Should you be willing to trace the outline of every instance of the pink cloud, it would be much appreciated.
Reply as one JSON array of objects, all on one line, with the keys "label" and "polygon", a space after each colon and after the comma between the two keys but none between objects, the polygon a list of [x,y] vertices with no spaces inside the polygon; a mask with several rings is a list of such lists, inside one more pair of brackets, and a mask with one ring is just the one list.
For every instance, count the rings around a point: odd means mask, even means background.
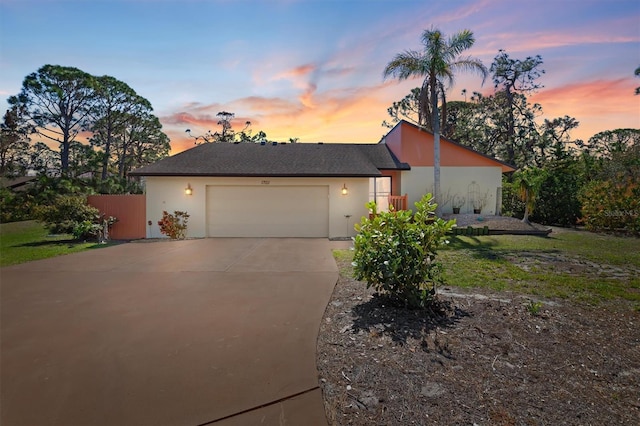
[{"label": "pink cloud", "polygon": [[635,109],[637,114],[640,100],[633,95],[634,85],[630,79],[624,79],[587,81],[544,90],[532,96],[531,101],[540,103],[547,110],[554,110],[564,109],[565,113],[598,115],[626,114]]},{"label": "pink cloud", "polygon": [[315,71],[318,67],[314,64],[305,64],[286,70],[274,76],[274,80],[281,79],[289,79],[301,77],[305,77]]}]

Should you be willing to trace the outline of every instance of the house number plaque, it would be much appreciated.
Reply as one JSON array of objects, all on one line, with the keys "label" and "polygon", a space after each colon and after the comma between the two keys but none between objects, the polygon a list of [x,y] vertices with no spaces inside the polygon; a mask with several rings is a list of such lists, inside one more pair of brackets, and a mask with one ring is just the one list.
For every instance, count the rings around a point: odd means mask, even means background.
[{"label": "house number plaque", "polygon": [[263,185],[269,185],[270,183],[270,181],[268,180],[262,180],[261,183]]}]

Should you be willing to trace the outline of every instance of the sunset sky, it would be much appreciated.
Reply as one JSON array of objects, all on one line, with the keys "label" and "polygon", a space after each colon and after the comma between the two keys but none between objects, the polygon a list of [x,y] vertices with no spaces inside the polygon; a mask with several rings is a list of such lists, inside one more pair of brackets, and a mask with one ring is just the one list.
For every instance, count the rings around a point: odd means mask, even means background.
[{"label": "sunset sky", "polygon": [[[270,140],[286,141],[295,136],[301,142],[378,142],[387,130],[380,124],[388,117],[386,109],[421,83],[417,80],[400,83],[382,78],[382,70],[395,54],[407,49],[419,49],[422,30],[435,27],[447,34],[470,28],[476,36],[476,45],[468,52],[489,66],[500,48],[516,59],[541,54],[545,73],[538,81],[545,86],[530,99],[542,105],[545,119],[569,115],[581,122],[572,137],[586,139],[600,131],[627,127],[640,128],[640,97],[633,94],[640,81],[633,73],[640,64],[640,3],[636,0],[508,0],[236,0],[0,0],[0,107],[3,114],[7,107],[6,98],[19,92],[24,77],[45,64],[72,66],[95,75],[109,75],[125,82],[151,102],[171,141],[174,154],[194,145],[184,134],[189,127],[195,135],[217,130],[216,113],[223,110],[235,113],[238,124],[250,120],[253,131],[264,130]],[[482,86],[478,76],[459,74],[448,94],[448,100],[464,99],[460,91],[491,93],[493,89],[490,79]]]}]

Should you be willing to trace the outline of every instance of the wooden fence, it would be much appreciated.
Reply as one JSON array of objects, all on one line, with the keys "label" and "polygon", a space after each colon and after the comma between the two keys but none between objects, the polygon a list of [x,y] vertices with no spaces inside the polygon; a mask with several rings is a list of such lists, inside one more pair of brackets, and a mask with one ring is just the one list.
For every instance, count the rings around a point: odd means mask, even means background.
[{"label": "wooden fence", "polygon": [[116,217],[119,220],[111,227],[110,234],[110,238],[116,240],[140,239],[146,237],[146,200],[145,195],[93,195],[88,197],[88,204],[96,208],[104,215]]}]

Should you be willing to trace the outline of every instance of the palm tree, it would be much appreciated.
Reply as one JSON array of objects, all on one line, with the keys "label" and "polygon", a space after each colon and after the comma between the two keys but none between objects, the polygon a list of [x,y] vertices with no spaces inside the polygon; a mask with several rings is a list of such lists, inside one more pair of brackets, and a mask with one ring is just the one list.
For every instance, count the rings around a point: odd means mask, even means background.
[{"label": "palm tree", "polygon": [[442,99],[443,116],[446,109],[445,88],[443,83],[452,86],[454,78],[454,70],[465,70],[478,72],[485,79],[488,73],[487,69],[478,58],[466,57],[460,57],[461,53],[471,48],[476,40],[470,30],[463,30],[446,39],[440,30],[432,28],[423,32],[421,40],[423,45],[423,51],[408,50],[398,54],[386,67],[383,74],[384,78],[392,76],[401,81],[413,77],[419,77],[424,78],[422,86],[419,107],[419,124],[424,127],[429,116],[431,126],[434,136],[434,197],[438,203],[436,214],[440,215],[441,211],[440,194],[440,125],[438,105],[438,99]]},{"label": "palm tree", "polygon": [[546,175],[543,170],[535,167],[530,167],[519,171],[515,174],[514,179],[520,199],[525,204],[525,209],[522,222],[530,224],[529,217],[533,212],[535,207],[538,196]]}]

